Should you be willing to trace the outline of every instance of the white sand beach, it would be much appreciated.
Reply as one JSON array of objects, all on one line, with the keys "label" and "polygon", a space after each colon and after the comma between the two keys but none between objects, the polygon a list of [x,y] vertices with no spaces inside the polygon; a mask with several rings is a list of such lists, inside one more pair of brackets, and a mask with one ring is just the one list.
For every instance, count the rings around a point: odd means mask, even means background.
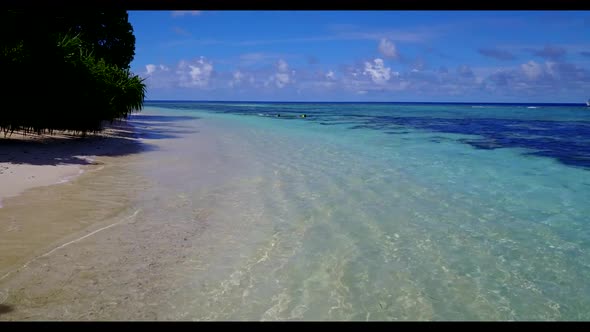
[{"label": "white sand beach", "polygon": [[42,135],[15,133],[7,137],[0,138],[0,209],[4,199],[16,196],[31,188],[46,186],[65,182],[71,180],[84,172],[86,167],[98,165],[94,160],[97,155],[115,155],[126,152],[134,140],[132,134],[133,128],[124,122],[119,122],[101,133],[91,134],[85,138],[69,134]]}]

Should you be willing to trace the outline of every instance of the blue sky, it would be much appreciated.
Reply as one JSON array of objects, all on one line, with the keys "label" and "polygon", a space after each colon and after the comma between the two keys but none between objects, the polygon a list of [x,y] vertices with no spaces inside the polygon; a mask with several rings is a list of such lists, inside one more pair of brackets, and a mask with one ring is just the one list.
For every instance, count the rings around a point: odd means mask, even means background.
[{"label": "blue sky", "polygon": [[149,100],[333,101],[419,101],[540,102],[583,102],[590,98],[590,11],[130,11],[129,16],[136,38],[136,54],[131,66],[133,72],[146,78]]}]

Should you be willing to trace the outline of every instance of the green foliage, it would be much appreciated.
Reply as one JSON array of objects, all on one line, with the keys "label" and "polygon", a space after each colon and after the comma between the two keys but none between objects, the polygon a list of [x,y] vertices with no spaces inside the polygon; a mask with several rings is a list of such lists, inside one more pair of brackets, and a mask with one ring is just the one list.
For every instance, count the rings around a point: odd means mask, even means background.
[{"label": "green foliage", "polygon": [[88,11],[78,11],[74,13],[61,14],[57,18],[57,29],[61,31],[70,31],[80,36],[85,48],[92,50],[97,57],[103,59],[109,64],[113,64],[121,68],[128,68],[134,57],[135,45],[135,39],[132,26],[128,21],[128,13],[122,10],[118,11],[111,10],[106,12]]},{"label": "green foliage", "polygon": [[42,15],[35,13],[28,16],[17,12],[5,12],[0,15],[0,69],[5,84],[1,90],[0,129],[7,133],[17,130],[25,132],[51,133],[55,130],[82,133],[102,131],[104,122],[124,118],[134,111],[141,111],[146,90],[143,80],[130,72],[129,66],[134,54],[134,38],[126,13],[109,16],[104,13],[83,13],[77,17],[74,12],[59,16]]}]

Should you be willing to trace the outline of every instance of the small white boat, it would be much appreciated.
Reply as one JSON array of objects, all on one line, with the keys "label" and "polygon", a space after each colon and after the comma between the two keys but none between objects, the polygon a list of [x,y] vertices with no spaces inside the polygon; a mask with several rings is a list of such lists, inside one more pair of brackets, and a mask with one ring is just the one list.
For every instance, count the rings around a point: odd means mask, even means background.
[{"label": "small white boat", "polygon": [[587,106],[590,107],[590,98],[586,103]]}]

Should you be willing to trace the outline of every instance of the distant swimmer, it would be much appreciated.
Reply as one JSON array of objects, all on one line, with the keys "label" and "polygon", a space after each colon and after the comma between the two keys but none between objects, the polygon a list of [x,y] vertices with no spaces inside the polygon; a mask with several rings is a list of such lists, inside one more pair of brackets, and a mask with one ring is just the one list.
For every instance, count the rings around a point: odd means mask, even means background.
[{"label": "distant swimmer", "polygon": [[298,117],[302,118],[306,118],[307,116],[306,114],[302,114],[298,116],[296,115],[292,115],[288,114],[283,116],[280,116],[282,115],[277,113],[275,116],[278,117],[294,118]]}]

